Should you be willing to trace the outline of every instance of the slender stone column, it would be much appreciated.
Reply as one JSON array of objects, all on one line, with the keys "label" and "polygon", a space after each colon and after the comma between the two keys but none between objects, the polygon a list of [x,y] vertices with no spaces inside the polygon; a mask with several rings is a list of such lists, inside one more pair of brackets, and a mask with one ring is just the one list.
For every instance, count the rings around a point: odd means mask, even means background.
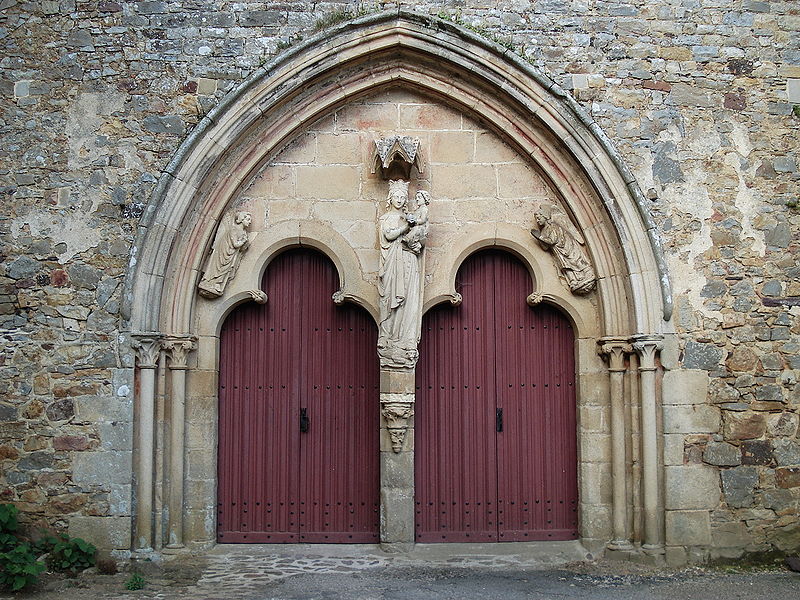
[{"label": "slender stone column", "polygon": [[633,350],[623,339],[606,337],[600,340],[600,354],[608,358],[609,366],[609,373],[611,416],[612,460],[612,478],[613,482],[612,495],[612,515],[613,539],[607,547],[612,550],[632,550],[628,528],[627,503],[626,433],[625,418],[624,377],[626,369],[625,364],[625,355]]},{"label": "slender stone column", "polygon": [[381,526],[380,537],[383,548],[388,551],[407,551],[414,542],[414,442],[412,422],[414,410],[414,388],[415,376],[413,371],[399,371],[381,370],[381,391],[380,395],[382,420],[380,436],[381,502]]},{"label": "slender stone column", "polygon": [[155,377],[161,349],[160,336],[156,334],[137,334],[133,336],[132,346],[136,351],[136,356],[140,378],[137,423],[138,460],[136,468],[136,496],[137,504],[134,548],[138,550],[150,550],[153,546],[153,492]]},{"label": "slender stone column", "polygon": [[195,339],[188,336],[170,336],[165,339],[161,346],[169,353],[170,360],[169,367],[171,374],[170,452],[168,518],[168,549],[179,549],[184,547],[183,540],[184,468],[185,426],[185,388],[188,353],[197,347]]},{"label": "slender stone column", "polygon": [[663,542],[659,525],[658,470],[658,433],[657,429],[655,372],[656,368],[655,360],[656,354],[662,347],[662,336],[635,336],[633,346],[640,358],[640,385],[643,487],[644,551],[653,554],[663,553]]}]

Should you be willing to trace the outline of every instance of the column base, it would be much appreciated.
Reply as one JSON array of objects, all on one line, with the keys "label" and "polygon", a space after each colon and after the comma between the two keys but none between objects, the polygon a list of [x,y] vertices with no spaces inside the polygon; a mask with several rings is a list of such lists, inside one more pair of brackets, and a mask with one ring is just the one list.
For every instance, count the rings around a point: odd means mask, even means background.
[{"label": "column base", "polygon": [[632,551],[634,548],[631,542],[627,540],[615,540],[608,543],[606,547],[608,550],[615,551]]},{"label": "column base", "polygon": [[167,554],[177,554],[185,551],[186,549],[185,545],[181,544],[168,544],[162,551],[162,553]]},{"label": "column base", "polygon": [[643,544],[642,547],[642,551],[646,554],[653,556],[662,555],[665,553],[665,549],[663,545],[657,544]]},{"label": "column base", "polygon": [[381,550],[387,553],[394,554],[407,554],[411,552],[414,548],[414,542],[385,542],[380,544]]}]

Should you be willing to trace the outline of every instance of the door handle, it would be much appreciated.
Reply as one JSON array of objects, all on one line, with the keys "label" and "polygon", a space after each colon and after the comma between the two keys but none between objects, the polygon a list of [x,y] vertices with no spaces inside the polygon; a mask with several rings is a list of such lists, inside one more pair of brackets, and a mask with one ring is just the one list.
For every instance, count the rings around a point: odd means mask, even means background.
[{"label": "door handle", "polygon": [[300,408],[300,432],[305,433],[309,431],[310,420],[307,414],[307,408]]},{"label": "door handle", "polygon": [[502,432],[503,430],[503,409],[501,408],[497,408],[496,411],[496,431],[498,432]]}]

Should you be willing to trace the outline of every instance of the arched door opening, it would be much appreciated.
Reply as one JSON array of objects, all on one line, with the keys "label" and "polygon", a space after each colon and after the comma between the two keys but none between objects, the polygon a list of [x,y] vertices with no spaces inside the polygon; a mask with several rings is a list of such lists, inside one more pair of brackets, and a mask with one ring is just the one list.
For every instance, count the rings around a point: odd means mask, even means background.
[{"label": "arched door opening", "polygon": [[415,485],[415,538],[419,542],[567,540],[578,538],[578,513],[574,334],[569,320],[550,305],[527,306],[526,299],[531,289],[530,275],[524,265],[509,253],[493,250],[473,254],[459,269],[456,286],[463,299],[461,306],[440,305],[424,315],[417,373]]},{"label": "arched door opening", "polygon": [[222,543],[308,542],[363,543],[379,540],[378,365],[375,350],[377,334],[374,322],[364,310],[352,305],[336,306],[330,296],[339,289],[338,275],[332,263],[319,252],[304,249],[285,252],[269,264],[261,285],[269,300],[263,305],[251,303],[237,307],[225,321],[220,336],[219,417],[217,540]]}]

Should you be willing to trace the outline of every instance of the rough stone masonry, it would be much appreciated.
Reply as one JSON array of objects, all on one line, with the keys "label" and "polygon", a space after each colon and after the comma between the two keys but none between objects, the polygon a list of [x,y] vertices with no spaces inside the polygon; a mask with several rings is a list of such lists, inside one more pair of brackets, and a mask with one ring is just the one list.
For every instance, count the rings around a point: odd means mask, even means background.
[{"label": "rough stone masonry", "polygon": [[[647,197],[667,258],[674,294],[678,347],[663,357],[665,371],[661,417],[668,559],[678,562],[772,550],[795,553],[800,546],[800,259],[798,233],[800,226],[800,7],[795,1],[719,0],[542,0],[401,2],[402,7],[454,21],[511,47],[569,91],[611,139]],[[161,172],[197,121],[258,67],[346,11],[377,10],[396,3],[177,1],[105,2],[0,0],[0,95],[2,99],[0,161],[0,501],[16,503],[30,524],[52,527],[92,539],[103,548],[124,551],[131,547],[134,367],[121,306],[121,292],[136,231]]]}]

